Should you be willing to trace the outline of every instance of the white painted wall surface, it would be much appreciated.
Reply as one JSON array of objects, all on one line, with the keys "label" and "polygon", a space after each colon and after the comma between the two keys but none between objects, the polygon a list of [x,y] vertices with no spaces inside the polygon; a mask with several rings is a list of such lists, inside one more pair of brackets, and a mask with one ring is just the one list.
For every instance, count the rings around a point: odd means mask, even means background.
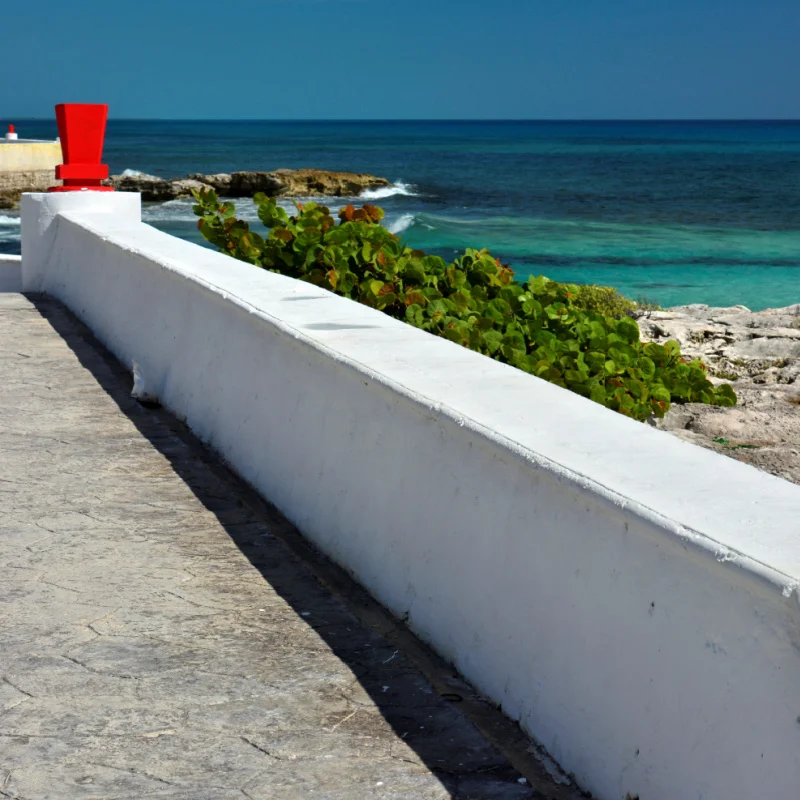
[{"label": "white painted wall surface", "polygon": [[21,257],[16,255],[0,254],[0,293],[15,292],[22,292],[21,262]]},{"label": "white painted wall surface", "polygon": [[120,215],[108,214],[107,195],[72,201],[28,194],[23,200],[23,278],[25,290],[43,290],[66,302],[128,366],[135,358],[161,399],[334,559],[345,566],[373,593],[545,745],[565,769],[602,800],[727,800],[798,797],[800,782],[800,488],[617,415],[583,398],[309,285],[265,272],[141,225],[133,203],[116,197]]}]

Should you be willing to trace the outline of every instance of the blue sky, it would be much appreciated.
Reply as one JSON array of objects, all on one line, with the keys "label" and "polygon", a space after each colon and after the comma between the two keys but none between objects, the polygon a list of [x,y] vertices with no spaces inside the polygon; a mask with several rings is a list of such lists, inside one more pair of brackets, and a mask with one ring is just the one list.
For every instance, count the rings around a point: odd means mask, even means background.
[{"label": "blue sky", "polygon": [[0,88],[0,117],[51,117],[55,102],[108,102],[113,117],[330,119],[459,118],[569,119],[670,118],[800,118],[800,0],[406,0],[57,0],[4,3],[0,24],[0,51],[4,65]]}]

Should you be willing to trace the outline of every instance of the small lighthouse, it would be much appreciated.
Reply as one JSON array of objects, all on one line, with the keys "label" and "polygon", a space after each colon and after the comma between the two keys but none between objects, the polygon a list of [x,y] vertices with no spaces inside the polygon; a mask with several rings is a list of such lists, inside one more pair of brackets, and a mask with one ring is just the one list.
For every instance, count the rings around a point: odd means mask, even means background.
[{"label": "small lighthouse", "polygon": [[15,126],[13,124],[9,124],[8,132],[5,135],[5,139],[8,141],[14,141],[18,140],[18,135],[15,130]]}]

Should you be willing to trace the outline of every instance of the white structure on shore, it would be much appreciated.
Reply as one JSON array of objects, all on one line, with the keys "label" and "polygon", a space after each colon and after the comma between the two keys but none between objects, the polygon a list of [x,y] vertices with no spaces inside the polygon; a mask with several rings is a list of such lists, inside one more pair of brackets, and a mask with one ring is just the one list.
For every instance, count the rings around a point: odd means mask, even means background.
[{"label": "white structure on shore", "polygon": [[0,194],[16,192],[43,190],[58,184],[54,172],[56,166],[62,163],[62,152],[60,142],[19,138],[19,134],[12,125],[0,141]]}]

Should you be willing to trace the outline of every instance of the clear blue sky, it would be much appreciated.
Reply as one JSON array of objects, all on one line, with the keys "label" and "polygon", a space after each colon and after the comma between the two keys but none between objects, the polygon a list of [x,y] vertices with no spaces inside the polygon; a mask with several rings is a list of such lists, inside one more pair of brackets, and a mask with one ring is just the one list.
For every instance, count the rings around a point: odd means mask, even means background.
[{"label": "clear blue sky", "polygon": [[55,102],[109,102],[113,117],[330,119],[433,118],[600,119],[629,118],[800,118],[800,0],[350,0],[21,0],[4,3],[0,17],[0,117],[51,117]]}]

